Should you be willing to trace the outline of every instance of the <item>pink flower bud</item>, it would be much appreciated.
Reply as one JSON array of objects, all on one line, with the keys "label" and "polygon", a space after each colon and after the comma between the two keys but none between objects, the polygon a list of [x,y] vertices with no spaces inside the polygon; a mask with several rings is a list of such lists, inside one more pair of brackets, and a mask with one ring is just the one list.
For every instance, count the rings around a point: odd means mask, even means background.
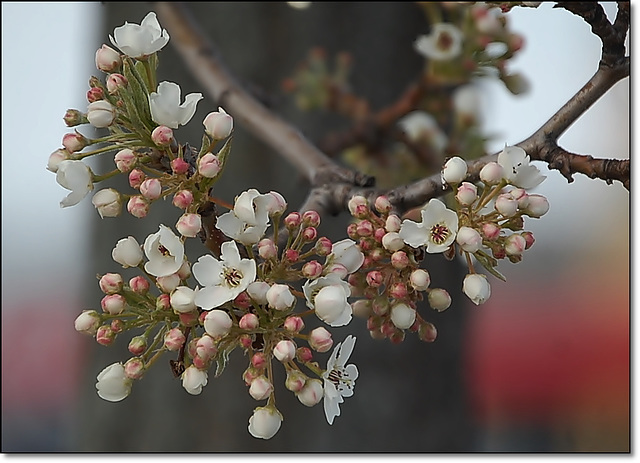
[{"label": "pink flower bud", "polygon": [[296,356],[297,360],[303,363],[305,363],[310,362],[313,358],[312,350],[306,347],[301,347],[296,350]]},{"label": "pink flower bud", "polygon": [[301,317],[297,316],[290,316],[285,319],[283,326],[286,330],[293,333],[297,333],[301,331],[305,326],[303,321]]},{"label": "pink flower bud", "polygon": [[96,336],[96,341],[100,344],[106,346],[111,345],[114,341],[116,336],[109,325],[102,325],[97,329]]},{"label": "pink flower bud", "polygon": [[534,243],[535,242],[535,238],[532,232],[527,231],[520,234],[525,239],[526,245],[525,244],[525,249],[529,249]]},{"label": "pink flower bud", "polygon": [[359,218],[365,218],[368,214],[369,210],[368,209],[368,202],[365,197],[360,195],[356,195],[351,198],[348,203],[348,208],[352,216]]},{"label": "pink flower bud", "polygon": [[139,195],[135,195],[130,198],[127,204],[127,209],[129,213],[135,217],[140,218],[144,218],[148,214],[150,205],[145,198]]},{"label": "pink flower bud", "polygon": [[86,96],[89,103],[93,103],[99,101],[104,100],[104,92],[102,88],[96,87],[91,87],[87,92]]},{"label": "pink flower bud", "polygon": [[128,81],[124,75],[117,73],[112,73],[107,77],[106,82],[107,91],[112,95],[116,94],[121,89],[125,89],[128,85]]},{"label": "pink flower bud", "polygon": [[135,189],[139,189],[144,180],[145,180],[146,176],[142,170],[136,168],[132,170],[129,174],[128,178],[130,186]]},{"label": "pink flower bud", "polygon": [[372,287],[377,287],[381,286],[384,280],[383,273],[377,270],[374,270],[367,273],[366,278],[367,284]]},{"label": "pink flower bud", "polygon": [[416,310],[403,303],[393,306],[391,309],[390,317],[393,324],[399,329],[407,329],[412,326],[416,319]]},{"label": "pink flower bud", "polygon": [[317,240],[314,250],[319,256],[325,256],[331,253],[332,249],[332,243],[327,237],[322,237]]},{"label": "pink flower bud", "polygon": [[326,352],[332,348],[333,342],[332,337],[330,332],[323,327],[318,327],[311,331],[308,342],[310,347],[318,352]]},{"label": "pink flower bud", "polygon": [[505,217],[513,217],[517,213],[518,209],[518,205],[517,201],[507,194],[500,194],[496,200],[495,205],[495,209],[501,214]]},{"label": "pink flower bud", "polygon": [[92,203],[95,207],[102,218],[107,217],[116,217],[120,215],[122,204],[121,194],[116,190],[112,188],[107,189],[103,189],[95,193],[92,199]]},{"label": "pink flower bud", "polygon": [[288,285],[282,284],[274,284],[269,289],[266,294],[267,301],[269,306],[270,307],[276,310],[283,311],[287,310],[293,307],[296,301],[296,297],[292,294]]},{"label": "pink flower bud", "polygon": [[465,161],[460,157],[454,156],[447,161],[444,166],[442,172],[442,178],[446,183],[453,184],[458,184],[462,182],[466,177],[467,171],[467,165]]},{"label": "pink flower bud", "polygon": [[302,232],[302,236],[303,240],[307,242],[311,242],[315,240],[317,237],[317,229],[313,227],[306,227]]},{"label": "pink flower bud", "polygon": [[293,249],[286,249],[284,253],[284,258],[288,261],[292,263],[298,262],[300,253],[297,250]]},{"label": "pink flower bud", "polygon": [[389,213],[392,209],[392,205],[387,196],[378,196],[375,201],[374,205],[376,210],[381,214],[385,214]]},{"label": "pink flower bud", "polygon": [[178,328],[172,328],[165,334],[164,339],[164,347],[170,351],[176,351],[180,349],[185,342],[186,338],[183,332]]},{"label": "pink flower bud", "polygon": [[140,357],[135,357],[128,360],[124,365],[124,373],[127,378],[137,380],[142,378],[144,374],[145,366],[144,362]]},{"label": "pink flower bud", "polygon": [[249,330],[249,331],[257,329],[259,326],[259,319],[256,314],[251,313],[247,313],[240,318],[239,323],[239,327],[244,330]]},{"label": "pink flower bud", "polygon": [[159,310],[169,310],[171,307],[170,298],[169,294],[164,293],[157,297],[156,302],[156,309]]},{"label": "pink flower bud", "polygon": [[368,220],[363,220],[356,224],[356,233],[357,233],[359,237],[365,237],[372,236],[374,231],[373,224]]},{"label": "pink flower bud", "polygon": [[436,340],[437,334],[437,330],[435,326],[428,322],[424,322],[426,323],[421,324],[419,328],[418,333],[420,339],[425,342],[432,342]]},{"label": "pink flower bud", "polygon": [[129,280],[129,286],[135,293],[143,295],[147,293],[150,289],[150,285],[149,281],[145,278],[141,276],[135,276]]},{"label": "pink flower bud", "polygon": [[264,376],[260,375],[252,381],[249,390],[249,395],[256,400],[263,400],[268,398],[273,391],[273,386],[271,382]]},{"label": "pink flower bud", "polygon": [[202,227],[201,216],[195,213],[184,213],[179,219],[176,225],[176,229],[185,237],[196,237],[200,231]]},{"label": "pink flower bud", "polygon": [[226,336],[229,332],[233,324],[232,320],[226,311],[216,309],[208,311],[204,319],[204,327],[207,334],[216,339]]},{"label": "pink flower bud", "polygon": [[234,307],[242,309],[247,309],[252,306],[251,299],[247,292],[245,291],[244,291],[238,295],[233,301],[233,303]]},{"label": "pink flower bud", "polygon": [[522,254],[526,248],[526,241],[524,237],[519,234],[513,234],[506,238],[504,246],[505,251],[508,256],[517,256]]},{"label": "pink flower bud", "polygon": [[[188,313],[196,310],[196,306],[194,300],[195,296],[195,292],[192,288],[185,286],[178,286],[170,293],[170,304],[174,311],[180,313]],[[175,274],[177,279],[179,285],[180,277]]]},{"label": "pink flower bud", "polygon": [[92,101],[88,106],[87,119],[91,125],[97,128],[105,128],[110,126],[114,122],[116,115],[115,108],[108,102],[104,100]]},{"label": "pink flower bud", "polygon": [[95,61],[97,69],[109,73],[119,69],[122,64],[122,61],[120,55],[117,51],[110,47],[105,44],[103,44],[100,49],[97,50],[95,56]]},{"label": "pink flower bud", "polygon": [[194,311],[183,313],[178,313],[179,321],[181,325],[191,327],[196,326],[199,322],[199,312],[196,310],[192,310]]},{"label": "pink flower bud", "polygon": [[162,185],[159,179],[155,178],[150,178],[145,180],[144,180],[140,186],[140,192],[145,198],[149,200],[153,200],[157,199],[161,196],[162,190]]},{"label": "pink flower bud", "polygon": [[475,229],[465,226],[460,227],[456,236],[456,241],[464,251],[471,253],[477,252],[482,246],[482,238],[480,234]]},{"label": "pink flower bud", "polygon": [[405,284],[401,282],[399,282],[392,285],[391,286],[389,290],[389,294],[392,298],[397,299],[403,299],[407,297],[408,291],[407,293],[407,288]]},{"label": "pink flower bud", "polygon": [[246,350],[247,350],[252,347],[253,342],[253,338],[249,335],[245,334],[243,335],[242,335],[238,338],[239,340],[240,345]]},{"label": "pink flower bud", "polygon": [[205,335],[197,340],[195,347],[195,354],[199,357],[205,361],[209,361],[218,351],[216,344],[214,339],[207,335]]},{"label": "pink flower bud", "polygon": [[261,373],[261,370],[259,370],[253,367],[248,367],[243,373],[243,381],[244,379],[246,385],[250,385]]},{"label": "pink flower bud", "polygon": [[114,273],[107,273],[100,278],[99,283],[100,289],[106,294],[113,294],[117,293],[121,291],[124,283],[121,275]]},{"label": "pink flower bud", "polygon": [[489,162],[482,168],[479,175],[481,180],[488,185],[493,185],[498,184],[502,180],[503,176],[503,169],[501,165],[496,162]]},{"label": "pink flower bud", "polygon": [[391,259],[391,263],[393,267],[400,270],[406,268],[409,264],[409,259],[407,255],[404,251],[397,251],[392,254]]},{"label": "pink flower bud", "polygon": [[308,377],[298,370],[291,369],[287,371],[287,376],[285,382],[285,387],[289,390],[295,393],[300,392],[303,388],[308,378]]},{"label": "pink flower bud", "polygon": [[[131,171],[137,160],[136,156],[132,150],[127,148],[121,150],[114,156],[114,160],[118,170],[124,173]],[[131,183],[131,175],[129,179]],[[138,171],[141,173],[143,171]]]},{"label": "pink flower bud", "polygon": [[265,195],[269,200],[266,205],[266,209],[268,212],[269,216],[279,216],[283,214],[287,207],[287,203],[284,197],[279,193],[275,191],[271,191]]},{"label": "pink flower bud", "polygon": [[295,358],[296,352],[296,346],[294,342],[290,340],[280,340],[276,345],[273,350],[274,355],[280,362],[285,363]]},{"label": "pink flower bud", "polygon": [[323,268],[321,264],[316,260],[312,260],[304,264],[302,268],[302,274],[305,278],[310,279],[314,279],[319,277],[322,273]]},{"label": "pink flower bud", "polygon": [[311,210],[304,212],[302,216],[302,220],[305,225],[312,227],[318,227],[320,224],[321,220],[320,216],[318,212],[314,210]]},{"label": "pink flower bud", "polygon": [[73,153],[81,151],[85,147],[89,144],[89,140],[81,134],[77,132],[64,134],[62,143],[63,145],[69,153]]},{"label": "pink flower bud", "polygon": [[89,122],[88,121],[85,115],[79,111],[74,109],[67,110],[63,119],[67,127],[72,127]]},{"label": "pink flower bud", "polygon": [[435,310],[441,312],[447,309],[451,304],[451,298],[449,294],[446,290],[439,288],[434,288],[429,291],[428,296],[428,301],[430,306]]},{"label": "pink flower bud", "polygon": [[426,270],[422,269],[416,269],[411,273],[410,278],[410,283],[413,288],[417,291],[425,291],[428,287],[430,283],[430,275]]},{"label": "pink flower bud", "polygon": [[159,147],[167,147],[171,144],[174,139],[173,129],[163,125],[160,125],[153,130],[151,134],[151,138],[155,145]]},{"label": "pink flower bud", "polygon": [[371,304],[369,300],[363,299],[359,299],[351,304],[354,316],[365,319],[371,315]]},{"label": "pink flower bud", "polygon": [[111,321],[110,326],[115,335],[123,331],[125,326],[123,321],[119,319],[115,319]]},{"label": "pink flower bud", "polygon": [[277,256],[277,248],[274,241],[268,238],[263,238],[258,244],[258,252],[261,257],[266,260],[273,259]]},{"label": "pink flower bud", "polygon": [[529,201],[525,209],[525,213],[531,217],[537,218],[541,217],[547,213],[549,209],[549,203],[546,197],[536,194],[532,194],[528,196]]},{"label": "pink flower bud", "polygon": [[198,172],[203,176],[209,178],[215,178],[219,174],[222,169],[222,164],[217,156],[211,153],[207,153],[199,159],[198,164]]},{"label": "pink flower bud", "polygon": [[161,277],[157,277],[156,281],[159,288],[165,293],[169,294],[173,291],[179,286],[180,282],[180,277],[175,273]]},{"label": "pink flower bud", "polygon": [[215,140],[220,140],[229,136],[233,129],[233,118],[225,112],[223,108],[219,107],[218,111],[209,113],[204,119],[203,124],[205,128],[205,132]]},{"label": "pink flower bud", "polygon": [[193,200],[193,194],[188,190],[179,190],[174,196],[172,202],[173,205],[181,209],[186,209],[192,204]]},{"label": "pink flower bud", "polygon": [[262,352],[257,352],[252,356],[251,360],[251,364],[255,369],[260,370],[264,369],[267,365],[267,360],[266,355]]},{"label": "pink flower bud", "polygon": [[494,241],[499,237],[501,229],[499,226],[494,223],[489,222],[482,225],[482,233],[485,238],[490,241]]},{"label": "pink flower bud", "polygon": [[76,331],[84,333],[91,335],[95,335],[99,326],[101,320],[99,315],[96,311],[92,310],[85,310],[75,319],[74,326]]},{"label": "pink flower bud", "polygon": [[401,218],[394,214],[390,214],[387,218],[385,222],[385,227],[386,231],[391,233],[394,232],[399,232],[402,223]]},{"label": "pink flower bud", "polygon": [[139,335],[141,336],[136,336],[131,339],[128,345],[128,349],[132,354],[137,355],[141,355],[146,350],[147,346],[147,342],[145,336]]},{"label": "pink flower bud", "polygon": [[49,157],[47,165],[47,170],[55,173],[58,171],[58,167],[62,161],[70,159],[70,153],[65,149],[58,149],[52,153]]},{"label": "pink flower bud", "polygon": [[301,216],[298,212],[291,212],[284,218],[284,222],[285,226],[288,230],[294,230],[298,227],[299,227],[302,221]]},{"label": "pink flower bud", "polygon": [[118,294],[110,294],[103,297],[101,301],[101,306],[103,311],[110,314],[115,315],[122,313],[124,309],[126,304],[126,300],[122,295]]},{"label": "pink flower bud", "polygon": [[305,382],[304,386],[296,395],[296,396],[302,404],[308,407],[312,407],[321,401],[323,397],[324,390],[323,385],[321,381],[317,379],[310,379]]},{"label": "pink flower bud", "polygon": [[474,203],[477,198],[477,188],[474,184],[467,182],[462,182],[457,191],[456,198],[459,203],[464,206],[468,206]]},{"label": "pink flower bud", "polygon": [[355,223],[350,223],[347,227],[347,234],[351,239],[355,240],[359,238],[359,236],[357,230],[357,224]]}]

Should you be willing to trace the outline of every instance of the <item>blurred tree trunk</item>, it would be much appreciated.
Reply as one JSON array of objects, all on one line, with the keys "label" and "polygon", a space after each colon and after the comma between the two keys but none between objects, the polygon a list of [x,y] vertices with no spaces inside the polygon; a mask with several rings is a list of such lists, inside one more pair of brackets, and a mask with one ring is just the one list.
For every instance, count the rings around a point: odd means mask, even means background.
[{"label": "blurred tree trunk", "polygon": [[[439,338],[432,344],[423,343],[412,333],[399,345],[371,339],[361,319],[355,319],[348,329],[355,329],[358,340],[352,359],[360,371],[354,396],[346,400],[332,427],[327,424],[321,404],[308,409],[283,387],[284,374],[280,371],[275,394],[285,421],[277,435],[267,442],[253,438],[246,429],[254,407],[264,405],[250,398],[241,376],[249,361],[236,351],[223,375],[216,379],[210,371],[209,383],[198,397],[187,394],[169,370],[167,355],[134,385],[131,395],[121,403],[107,403],[95,394],[95,377],[106,365],[129,358],[126,336],[109,349],[88,341],[86,380],[79,408],[78,450],[106,452],[187,452],[191,451],[254,452],[461,452],[474,450],[475,436],[465,389],[463,359],[466,301],[459,296],[463,269],[437,257],[427,264],[429,269],[444,264],[432,273],[433,285],[447,288],[455,299],[452,307],[441,315],[424,306],[420,311],[438,327]],[[267,96],[267,102],[276,112],[299,127],[312,141],[319,141],[325,132],[345,124],[326,114],[302,114],[279,91],[283,78],[290,76],[311,47],[322,46],[332,58],[338,51],[348,51],[353,55],[354,69],[351,81],[357,94],[367,97],[374,109],[391,103],[418,74],[424,62],[410,47],[416,36],[426,31],[424,16],[414,3],[315,3],[307,10],[297,11],[283,3],[206,2],[189,4],[220,50],[223,59],[238,78]],[[236,123],[232,154],[223,178],[216,186],[216,195],[228,201],[247,188],[280,191],[289,202],[289,211],[296,210],[306,196],[307,186],[294,170]],[[93,220],[92,275],[115,271],[131,277],[109,258],[116,241],[131,234],[141,242],[162,223],[173,227],[179,215],[177,208],[153,206],[147,220],[138,220],[125,213],[117,219]],[[152,3],[104,2],[104,40],[126,21],[137,23],[154,7]],[[170,44],[160,54],[159,79],[179,83],[184,94],[201,91]],[[206,94],[191,124],[175,132],[178,139],[199,146],[202,135],[200,121],[219,105]],[[320,232],[333,239],[342,239],[348,218],[345,214],[336,218],[325,218]],[[101,296],[94,276],[87,276],[87,307],[98,307]],[[205,248],[194,242],[191,257],[205,254]],[[336,342],[347,336],[343,328],[332,331]],[[104,170],[112,168],[112,161],[106,157]],[[124,180],[117,188],[130,191]]]}]

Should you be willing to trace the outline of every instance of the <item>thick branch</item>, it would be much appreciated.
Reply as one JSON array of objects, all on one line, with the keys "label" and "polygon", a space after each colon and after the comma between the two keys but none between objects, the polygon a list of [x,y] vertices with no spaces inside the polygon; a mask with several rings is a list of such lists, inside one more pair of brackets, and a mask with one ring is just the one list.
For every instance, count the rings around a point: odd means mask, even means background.
[{"label": "thick branch", "polygon": [[270,111],[241,87],[217,58],[213,46],[207,37],[199,28],[197,23],[189,13],[186,6],[179,2],[158,2],[156,10],[164,27],[169,31],[173,44],[195,77],[210,96],[240,123],[260,139],[279,153],[288,161],[314,186],[330,182],[344,182],[359,185],[372,184],[372,179],[339,166],[314,146],[295,128]]}]

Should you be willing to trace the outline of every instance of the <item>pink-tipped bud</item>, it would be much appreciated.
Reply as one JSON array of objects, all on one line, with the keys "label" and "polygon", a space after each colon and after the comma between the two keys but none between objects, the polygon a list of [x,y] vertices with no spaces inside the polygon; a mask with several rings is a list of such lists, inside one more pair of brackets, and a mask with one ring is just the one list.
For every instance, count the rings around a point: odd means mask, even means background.
[{"label": "pink-tipped bud", "polygon": [[499,183],[502,179],[504,173],[501,165],[494,161],[488,163],[481,169],[480,174],[480,178],[485,184],[490,185],[494,185]]},{"label": "pink-tipped bud", "polygon": [[324,256],[329,255],[332,251],[332,243],[327,237],[322,237],[317,240],[314,250],[319,256]]},{"label": "pink-tipped bud", "polygon": [[287,371],[287,376],[285,382],[285,387],[289,390],[295,393],[302,390],[308,378],[308,377],[298,370],[291,369]]},{"label": "pink-tipped bud", "polygon": [[381,244],[382,242],[383,237],[387,234],[387,231],[383,228],[382,227],[374,230],[373,237],[375,241],[376,242]]},{"label": "pink-tipped bud", "polygon": [[150,288],[150,284],[148,280],[141,276],[134,276],[129,281],[129,285],[132,291],[138,294],[142,295],[147,294]]},{"label": "pink-tipped bud", "polygon": [[374,229],[373,224],[368,220],[363,220],[356,224],[356,233],[357,233],[359,237],[368,237],[373,235]]},{"label": "pink-tipped bud", "polygon": [[415,322],[417,313],[415,309],[403,303],[394,305],[391,309],[390,316],[393,325],[398,328],[403,330],[410,328],[413,324]]},{"label": "pink-tipped bud", "polygon": [[144,180],[140,186],[140,192],[146,199],[150,200],[154,200],[158,199],[161,195],[162,191],[162,185],[159,179],[155,178],[150,178],[145,180]]},{"label": "pink-tipped bud", "polygon": [[115,108],[108,102],[104,100],[97,100],[89,103],[88,107],[87,118],[90,124],[97,128],[105,128],[110,126],[114,122],[116,115]]},{"label": "pink-tipped bud", "polygon": [[84,136],[76,131],[73,133],[68,133],[63,136],[62,144],[66,149],[69,153],[74,153],[80,151],[89,144],[89,140]]},{"label": "pink-tipped bud", "polygon": [[477,198],[477,188],[474,184],[467,182],[463,182],[458,188],[456,198],[459,203],[464,206],[468,206],[474,203]]},{"label": "pink-tipped bud", "polygon": [[365,197],[360,195],[356,195],[351,198],[348,203],[348,208],[352,216],[363,219],[367,217],[369,213],[368,202]]},{"label": "pink-tipped bud", "polygon": [[206,332],[215,339],[221,338],[227,335],[231,329],[233,322],[232,320],[226,311],[218,309],[207,311],[203,324]]},{"label": "pink-tipped bud", "polygon": [[284,219],[284,223],[286,228],[291,231],[297,229],[300,225],[302,221],[301,216],[298,212],[290,212]]},{"label": "pink-tipped bud", "polygon": [[366,278],[367,284],[372,287],[377,287],[381,286],[384,280],[383,273],[377,270],[374,270],[367,273]]},{"label": "pink-tipped bud", "polygon": [[199,312],[196,310],[188,312],[182,312],[178,313],[179,320],[180,324],[186,327],[192,327],[198,325],[199,321]]},{"label": "pink-tipped bud", "polygon": [[135,189],[139,189],[146,177],[146,176],[142,170],[136,168],[130,171],[128,178],[130,186]]},{"label": "pink-tipped bud", "polygon": [[277,248],[275,243],[272,239],[264,238],[258,244],[258,252],[261,257],[266,260],[273,259],[277,257]]},{"label": "pink-tipped bud", "polygon": [[165,276],[157,277],[156,282],[161,291],[165,293],[169,294],[173,291],[179,286],[180,282],[180,277],[175,273]]},{"label": "pink-tipped bud", "polygon": [[535,242],[535,238],[532,232],[526,231],[520,234],[525,239],[526,245],[525,244],[525,249],[529,249],[534,243]]},{"label": "pink-tipped bud", "polygon": [[[164,291],[170,293],[170,302],[173,310],[178,313],[190,313],[197,310],[194,300],[195,296],[195,291],[191,288],[187,286],[179,286],[180,278],[177,274],[173,274],[177,280],[175,287],[170,291]],[[160,280],[159,276],[158,280]]]},{"label": "pink-tipped bud", "polygon": [[546,197],[536,194],[532,194],[528,196],[529,201],[525,209],[525,213],[531,217],[536,218],[541,217],[547,213],[549,209],[549,203]]},{"label": "pink-tipped bud", "polygon": [[313,355],[312,350],[306,347],[301,347],[296,350],[296,359],[301,362],[304,363],[310,362],[313,358]]},{"label": "pink-tipped bud", "polygon": [[147,341],[145,337],[141,335],[132,338],[128,345],[128,350],[134,355],[141,355],[146,350],[147,346]]},{"label": "pink-tipped bud", "polygon": [[212,153],[207,153],[199,159],[198,164],[198,172],[204,177],[211,178],[215,178],[219,174],[222,169],[222,164],[220,160],[217,156]]},{"label": "pink-tipped bud", "polygon": [[375,201],[374,205],[376,210],[380,213],[383,214],[389,213],[392,209],[392,205],[387,196],[378,196]]},{"label": "pink-tipped bud", "polygon": [[65,149],[58,149],[52,153],[49,157],[47,165],[47,170],[52,171],[50,172],[56,173],[60,164],[62,161],[70,159],[70,153]]},{"label": "pink-tipped bud", "polygon": [[495,209],[501,214],[505,217],[513,217],[517,213],[518,209],[518,204],[517,200],[513,199],[510,194],[500,194],[496,200],[495,205]]},{"label": "pink-tipped bud", "polygon": [[181,216],[176,224],[176,228],[182,236],[189,237],[196,237],[200,231],[202,227],[202,223],[200,214],[192,213],[186,213]]},{"label": "pink-tipped bud", "polygon": [[428,301],[430,306],[436,311],[441,312],[447,309],[451,304],[451,298],[449,294],[446,290],[439,288],[434,288],[429,291],[428,296]]},{"label": "pink-tipped bud", "polygon": [[324,353],[330,350],[333,345],[332,337],[330,332],[323,327],[318,327],[311,331],[308,342],[310,347],[318,352]]},{"label": "pink-tipped bud", "polygon": [[253,340],[251,336],[247,334],[243,334],[238,338],[240,344],[245,350],[250,349],[253,343]]},{"label": "pink-tipped bud", "polygon": [[301,317],[297,316],[290,316],[285,319],[283,326],[286,330],[293,333],[297,333],[301,331],[305,326],[303,321]]},{"label": "pink-tipped bud", "polygon": [[482,234],[487,240],[492,241],[496,240],[500,236],[501,228],[494,223],[490,222],[482,224]]},{"label": "pink-tipped bud", "polygon": [[273,391],[274,388],[271,382],[264,376],[260,375],[253,380],[250,385],[249,393],[253,399],[258,400],[263,400],[268,398]]},{"label": "pink-tipped bud", "polygon": [[173,173],[177,175],[181,175],[187,173],[189,170],[189,164],[181,158],[175,158],[170,163]]},{"label": "pink-tipped bud", "polygon": [[416,269],[411,273],[410,278],[410,283],[413,288],[417,291],[425,291],[429,287],[430,281],[430,275],[426,270],[422,269]]},{"label": "pink-tipped bud", "polygon": [[85,310],[77,317],[74,323],[74,327],[76,331],[91,335],[95,335],[100,324],[101,320],[100,315],[96,311],[92,310]]},{"label": "pink-tipped bud", "polygon": [[409,264],[409,259],[407,255],[404,251],[397,251],[392,254],[391,259],[391,263],[393,267],[400,270],[406,268]]},{"label": "pink-tipped bud", "polygon": [[351,239],[356,240],[360,237],[359,236],[357,230],[357,224],[355,223],[350,223],[347,227],[347,234]]},{"label": "pink-tipped bud", "polygon": [[[131,149],[126,148],[119,151],[114,157],[115,164],[119,171],[124,172],[122,173],[130,172],[133,167],[136,163],[137,159],[134,153]],[[131,175],[129,178],[131,185]],[[138,171],[141,173],[143,171]],[[142,181],[140,179],[140,184]]]},{"label": "pink-tipped bud", "polygon": [[388,313],[390,307],[388,298],[383,296],[375,297],[371,302],[371,308],[374,314],[379,315],[377,316],[382,316]]},{"label": "pink-tipped bud", "polygon": [[233,301],[233,306],[237,308],[243,309],[245,310],[252,306],[251,299],[247,292],[245,291],[244,291],[238,295]]},{"label": "pink-tipped bud", "polygon": [[172,200],[172,204],[177,207],[181,209],[186,209],[192,204],[193,200],[193,194],[188,190],[179,190],[174,196]]},{"label": "pink-tipped bud", "polygon": [[261,375],[261,370],[259,370],[253,367],[248,367],[243,373],[242,377],[245,382],[246,385],[250,385],[255,379]]},{"label": "pink-tipped bud", "polygon": [[302,232],[302,236],[303,240],[307,242],[311,242],[315,240],[317,237],[317,229],[314,227],[306,227]]},{"label": "pink-tipped bud", "polygon": [[170,295],[166,293],[162,294],[156,298],[156,309],[159,310],[167,310],[171,309]]},{"label": "pink-tipped bud", "polygon": [[318,227],[320,224],[321,220],[320,216],[318,212],[314,210],[311,210],[304,212],[302,216],[302,220],[304,225],[312,227]]},{"label": "pink-tipped bud", "polygon": [[257,352],[255,353],[254,353],[251,359],[251,364],[255,369],[260,370],[264,369],[267,365],[267,360],[266,355],[262,352]]},{"label": "pink-tipped bud", "polygon": [[135,217],[140,218],[144,218],[148,214],[150,205],[146,199],[140,195],[135,195],[130,198],[127,204],[127,209],[129,213]]},{"label": "pink-tipped bud", "polygon": [[399,232],[402,223],[401,218],[394,214],[390,214],[387,218],[385,222],[385,227],[386,231],[391,233],[395,232]]},{"label": "pink-tipped bud", "polygon": [[105,44],[103,44],[100,49],[97,50],[95,56],[95,61],[97,69],[109,73],[119,69],[122,64],[121,56],[117,51],[110,47]]},{"label": "pink-tipped bud", "polygon": [[247,313],[240,318],[239,323],[239,327],[244,330],[248,330],[249,331],[257,329],[259,326],[259,320],[258,316],[252,313]]},{"label": "pink-tipped bud", "polygon": [[77,110],[73,109],[68,109],[65,113],[63,119],[67,127],[74,127],[89,122],[85,115],[81,112]]},{"label": "pink-tipped bud", "polygon": [[202,122],[205,128],[205,132],[215,140],[220,140],[229,136],[233,129],[233,118],[228,114],[227,114],[223,108],[219,107],[217,111],[209,113]]},{"label": "pink-tipped bud", "polygon": [[299,260],[300,252],[294,249],[286,249],[284,253],[284,258],[289,262],[294,263],[298,261]]},{"label": "pink-tipped bud", "polygon": [[425,342],[434,342],[437,337],[437,330],[435,326],[428,322],[424,322],[426,323],[421,324],[418,331],[419,339]]},{"label": "pink-tipped bud", "polygon": [[102,325],[97,329],[96,336],[96,341],[100,344],[105,346],[109,346],[114,342],[116,335],[112,330],[109,325]]},{"label": "pink-tipped bud", "polygon": [[153,130],[151,134],[151,138],[155,145],[159,147],[166,147],[170,146],[174,138],[173,130],[167,126],[161,125]]},{"label": "pink-tipped bud", "polygon": [[121,313],[125,310],[126,300],[122,295],[118,294],[110,294],[103,297],[101,301],[101,306],[103,311],[112,315],[116,315]]},{"label": "pink-tipped bud", "polygon": [[183,332],[178,328],[173,328],[167,332],[164,337],[164,347],[171,351],[176,351],[180,349],[185,342],[186,338]]},{"label": "pink-tipped bud", "polygon": [[117,73],[113,73],[108,76],[106,80],[106,84],[107,90],[109,94],[114,95],[120,91],[120,89],[125,89],[128,85],[128,81],[124,75]]},{"label": "pink-tipped bud", "polygon": [[316,260],[312,260],[304,264],[302,268],[302,274],[305,278],[309,279],[313,279],[317,278],[322,275],[323,268],[321,264]]},{"label": "pink-tipped bud", "polygon": [[95,193],[92,199],[92,203],[102,218],[109,217],[116,217],[120,215],[122,207],[122,198],[119,192],[111,187],[106,189],[103,189]]},{"label": "pink-tipped bud", "polygon": [[214,339],[207,335],[203,335],[202,337],[198,339],[195,345],[195,354],[206,362],[210,360],[218,351],[218,349]]},{"label": "pink-tipped bud", "polygon": [[509,256],[518,256],[522,254],[526,248],[526,239],[519,234],[513,234],[506,238],[504,246],[506,254]]},{"label": "pink-tipped bud", "polygon": [[100,278],[99,282],[99,286],[102,291],[106,294],[114,294],[119,292],[122,290],[124,282],[122,276],[116,273],[107,273]]},{"label": "pink-tipped bud", "polygon": [[119,319],[115,319],[111,321],[110,326],[115,335],[123,331],[125,326],[123,321]]},{"label": "pink-tipped bud", "polygon": [[104,91],[102,88],[96,87],[92,87],[87,91],[86,96],[87,100],[89,103],[93,103],[99,101],[104,100]]},{"label": "pink-tipped bud", "polygon": [[304,387],[296,394],[296,396],[302,404],[308,407],[312,407],[321,401],[323,397],[324,390],[323,385],[321,381],[317,379],[308,379],[305,383]]},{"label": "pink-tipped bud", "polygon": [[128,360],[124,365],[124,373],[127,378],[137,380],[142,378],[144,374],[145,366],[144,362],[140,357],[135,357]]},{"label": "pink-tipped bud", "polygon": [[382,240],[382,244],[384,248],[391,252],[399,251],[403,248],[405,244],[399,233],[395,232],[389,232],[384,235]]},{"label": "pink-tipped bud", "polygon": [[286,340],[282,340],[277,343],[273,350],[274,355],[280,362],[285,363],[295,358],[296,352],[296,346],[294,342],[288,339]]},{"label": "pink-tipped bud", "polygon": [[465,251],[470,253],[474,253],[478,251],[482,246],[482,238],[479,232],[472,228],[464,226],[460,227],[456,236],[456,241],[461,248]]},{"label": "pink-tipped bud", "polygon": [[408,293],[407,288],[405,284],[401,282],[397,282],[397,283],[392,284],[389,290],[389,294],[392,298],[397,299],[402,299],[406,298]]}]

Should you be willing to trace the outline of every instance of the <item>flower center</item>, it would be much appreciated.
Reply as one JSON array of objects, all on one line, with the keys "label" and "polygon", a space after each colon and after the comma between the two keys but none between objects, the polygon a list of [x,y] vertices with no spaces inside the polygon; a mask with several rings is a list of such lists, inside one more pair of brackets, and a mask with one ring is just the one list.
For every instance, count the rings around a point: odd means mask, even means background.
[{"label": "flower center", "polygon": [[445,32],[441,32],[438,36],[437,41],[437,46],[440,50],[444,51],[448,51],[451,47],[453,44],[453,39],[451,35],[449,33]]},{"label": "flower center", "polygon": [[164,257],[171,256],[170,252],[166,247],[161,244],[158,244],[158,250]]},{"label": "flower center", "polygon": [[434,243],[439,244],[443,244],[450,235],[450,231],[446,225],[442,224],[435,224],[430,231],[431,235],[431,239]]},{"label": "flower center", "polygon": [[224,274],[224,278],[228,286],[235,287],[239,286],[242,280],[243,276],[237,269],[225,269]]},{"label": "flower center", "polygon": [[330,381],[334,384],[339,392],[345,389],[343,388],[349,389],[353,389],[352,380],[343,378],[343,371],[340,369],[336,369],[332,369],[327,378]]}]

